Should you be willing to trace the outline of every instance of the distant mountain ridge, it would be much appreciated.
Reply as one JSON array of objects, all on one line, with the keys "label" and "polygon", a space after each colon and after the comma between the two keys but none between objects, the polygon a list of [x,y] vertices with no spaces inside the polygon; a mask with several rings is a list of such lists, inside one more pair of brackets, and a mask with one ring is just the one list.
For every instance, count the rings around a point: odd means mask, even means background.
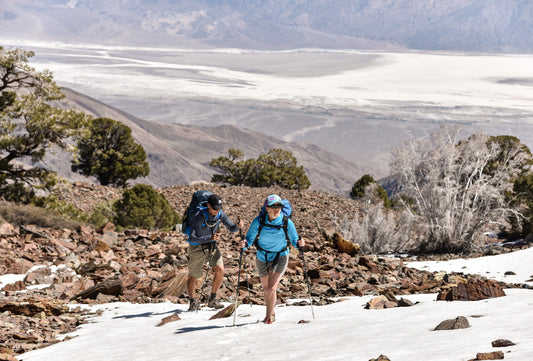
[{"label": "distant mountain ridge", "polygon": [[184,47],[230,47],[264,49],[282,49],[303,47],[388,49],[396,47],[425,50],[448,50],[494,52],[529,52],[533,50],[533,2],[529,0],[371,0],[255,0],[251,1],[229,0],[124,0],[120,1],[96,0],[3,0],[0,9],[0,24],[2,36],[36,40],[77,42],[107,44]]},{"label": "distant mountain ridge", "polygon": [[[143,120],[67,88],[62,89],[67,98],[62,101],[61,106],[67,108],[76,108],[97,117],[107,117],[119,121],[132,129],[132,134],[136,141],[143,146],[147,154],[150,170],[149,176],[138,180],[157,187],[164,187],[178,185],[187,185],[195,181],[209,181],[216,170],[208,166],[211,159],[227,154],[227,150],[231,148],[242,150],[246,158],[254,158],[270,149],[277,148],[291,151],[297,160],[299,166],[303,166],[312,184],[311,189],[339,195],[347,196],[354,182],[363,175],[362,169],[355,164],[348,161],[315,145],[309,144],[287,142],[253,131],[240,129],[232,125],[222,125],[214,127],[173,124],[165,124]],[[70,158],[67,154],[57,153],[49,153],[45,161],[45,166],[71,180],[81,180],[80,176],[70,172]]]}]

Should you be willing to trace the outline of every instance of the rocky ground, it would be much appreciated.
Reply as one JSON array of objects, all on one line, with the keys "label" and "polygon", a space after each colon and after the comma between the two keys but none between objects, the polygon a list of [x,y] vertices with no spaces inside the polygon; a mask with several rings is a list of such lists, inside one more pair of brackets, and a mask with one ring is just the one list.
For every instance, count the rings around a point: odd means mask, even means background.
[{"label": "rocky ground", "polygon": [[[83,226],[74,231],[66,230],[39,229],[30,225],[18,227],[5,223],[0,225],[0,274],[25,274],[32,269],[22,280],[6,285],[0,292],[0,360],[14,359],[15,355],[68,339],[68,333],[95,316],[79,305],[112,302],[163,302],[188,303],[185,287],[187,275],[187,244],[185,235],[175,231],[170,232],[139,230],[117,231],[111,223],[97,230]],[[491,282],[481,277],[458,274],[434,274],[405,267],[401,259],[376,255],[360,255],[353,243],[346,241],[336,233],[332,216],[352,213],[358,208],[355,201],[323,193],[310,191],[293,191],[271,188],[228,187],[208,185],[168,187],[160,190],[180,215],[184,212],[194,190],[209,189],[221,196],[225,203],[224,210],[233,221],[240,215],[248,227],[268,194],[277,193],[290,200],[294,209],[293,218],[300,235],[307,240],[304,255],[314,304],[321,305],[333,302],[339,297],[370,294],[376,296],[366,307],[374,308],[409,306],[400,296],[415,293],[439,293],[440,300],[475,299],[503,296],[502,288],[522,286]],[[60,197],[89,213],[96,205],[121,197],[120,190],[79,183],[64,189]],[[219,245],[224,256],[226,275],[219,297],[226,301],[233,301],[236,295],[239,257],[238,235],[223,231]],[[279,287],[279,302],[293,298],[310,299],[302,259],[298,251],[291,249],[289,268]],[[255,269],[253,252],[245,253],[238,291],[243,302],[263,303],[262,290]]]}]

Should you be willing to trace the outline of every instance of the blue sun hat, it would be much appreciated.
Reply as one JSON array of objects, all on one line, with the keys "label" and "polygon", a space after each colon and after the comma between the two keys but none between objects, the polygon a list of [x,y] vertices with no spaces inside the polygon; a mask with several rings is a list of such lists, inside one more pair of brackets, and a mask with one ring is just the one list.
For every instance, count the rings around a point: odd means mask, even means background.
[{"label": "blue sun hat", "polygon": [[284,205],[282,199],[278,195],[274,194],[268,196],[265,202],[265,205],[269,207],[278,204],[282,206]]}]

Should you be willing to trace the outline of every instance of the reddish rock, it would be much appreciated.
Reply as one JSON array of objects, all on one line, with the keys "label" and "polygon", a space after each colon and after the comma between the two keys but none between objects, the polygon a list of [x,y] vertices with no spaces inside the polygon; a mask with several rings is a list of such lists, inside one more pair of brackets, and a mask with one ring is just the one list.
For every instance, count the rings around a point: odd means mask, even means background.
[{"label": "reddish rock", "polygon": [[26,286],[24,282],[22,281],[17,281],[15,282],[7,285],[3,287],[0,291],[20,291],[26,289]]},{"label": "reddish rock", "polygon": [[386,296],[382,295],[370,299],[365,306],[366,309],[376,309],[393,308],[398,306],[397,302],[392,301],[387,298]]},{"label": "reddish rock", "polygon": [[460,283],[447,290],[442,291],[438,295],[437,300],[456,301],[454,300],[469,301],[475,301],[485,299],[505,296],[505,294],[502,287],[490,280],[471,280],[466,283]]},{"label": "reddish rock", "polygon": [[504,353],[501,351],[494,351],[496,352],[484,353],[477,353],[476,355],[476,359],[474,360],[497,360],[504,359]]},{"label": "reddish rock", "polygon": [[162,326],[170,322],[173,322],[181,320],[181,319],[178,314],[173,314],[173,315],[165,317],[161,321],[157,326],[158,327]]},{"label": "reddish rock", "polygon": [[14,235],[16,234],[15,227],[9,223],[0,223],[0,235],[3,236],[7,236]]},{"label": "reddish rock", "polygon": [[32,262],[22,258],[18,258],[16,259],[10,259],[6,260],[7,270],[3,273],[10,274],[23,274],[27,273],[29,269],[31,269],[34,265]]},{"label": "reddish rock", "polygon": [[499,340],[492,341],[491,345],[493,346],[491,347],[507,347],[515,345],[512,341],[504,339],[497,339]]}]

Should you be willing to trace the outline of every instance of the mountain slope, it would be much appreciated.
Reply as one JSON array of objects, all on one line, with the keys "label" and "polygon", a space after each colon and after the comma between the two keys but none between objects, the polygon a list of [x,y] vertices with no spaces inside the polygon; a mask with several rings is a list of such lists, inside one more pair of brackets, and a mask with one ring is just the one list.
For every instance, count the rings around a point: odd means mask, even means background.
[{"label": "mountain slope", "polygon": [[0,9],[0,26],[4,36],[24,39],[108,44],[186,47],[203,47],[207,46],[273,49],[305,47],[386,49],[395,46],[417,49],[499,52],[533,51],[533,3],[528,0],[449,0],[445,1],[427,0],[299,0],[292,1],[274,0],[250,1],[224,0],[127,0],[119,1],[97,0],[3,0]]},{"label": "mountain slope", "polygon": [[[362,170],[356,165],[315,145],[287,142],[253,131],[240,129],[232,125],[221,125],[216,127],[196,126],[176,124],[165,124],[147,121],[135,117],[69,89],[64,87],[63,92],[66,96],[61,106],[82,110],[97,117],[107,117],[122,122],[131,128],[133,137],[145,148],[151,170],[149,176],[141,181],[159,187],[178,185],[185,185],[198,180],[209,181],[215,170],[207,165],[211,159],[227,154],[229,148],[241,149],[247,158],[254,158],[270,149],[279,148],[290,151],[304,168],[312,184],[313,189],[347,196],[353,184],[362,175]],[[58,154],[48,156],[46,163],[48,167],[71,179],[77,178],[70,170],[70,163],[67,157]]]}]

